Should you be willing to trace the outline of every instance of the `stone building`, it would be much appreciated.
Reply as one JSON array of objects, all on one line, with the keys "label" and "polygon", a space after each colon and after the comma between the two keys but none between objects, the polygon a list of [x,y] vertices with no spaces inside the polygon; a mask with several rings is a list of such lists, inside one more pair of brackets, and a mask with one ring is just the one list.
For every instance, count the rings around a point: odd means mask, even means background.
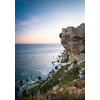
[{"label": "stone building", "polygon": [[63,34],[67,34],[67,29],[66,28],[62,28],[62,32]]},{"label": "stone building", "polygon": [[85,23],[82,23],[82,24],[75,28],[76,27],[71,26],[67,27],[67,30],[66,28],[62,28],[62,36],[69,35],[67,36],[73,37],[78,36],[82,37],[85,36]]},{"label": "stone building", "polygon": [[67,33],[68,35],[73,28],[74,30],[74,27],[70,26],[72,27],[67,27]]}]

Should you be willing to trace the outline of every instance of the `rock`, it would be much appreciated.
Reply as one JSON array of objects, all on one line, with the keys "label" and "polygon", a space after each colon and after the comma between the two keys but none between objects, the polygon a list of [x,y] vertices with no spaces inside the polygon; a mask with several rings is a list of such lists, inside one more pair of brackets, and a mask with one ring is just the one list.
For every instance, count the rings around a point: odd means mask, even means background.
[{"label": "rock", "polygon": [[63,57],[63,55],[60,56]]},{"label": "rock", "polygon": [[[68,52],[63,54],[65,54],[64,57],[66,54],[69,55],[64,58],[62,58],[62,62],[66,62],[66,60],[69,62],[73,62],[75,59],[76,61],[76,59],[81,53],[85,54],[85,25],[83,22],[82,24],[75,28],[70,28],[70,30],[68,34],[62,36],[61,39],[61,43],[66,50]],[[78,61],[78,65],[80,62],[81,61]],[[63,60],[66,59],[65,61]]]},{"label": "rock", "polygon": [[51,73],[52,77],[55,71],[53,70],[55,69],[52,69]]},{"label": "rock", "polygon": [[39,76],[38,78],[40,81],[41,77],[41,76]]},{"label": "rock", "polygon": [[20,83],[23,83],[23,80],[21,80]]},{"label": "rock", "polygon": [[81,78],[85,77],[85,68],[81,68],[81,70],[79,70],[79,77]]},{"label": "rock", "polygon": [[58,69],[58,66],[55,66],[55,69]]},{"label": "rock", "polygon": [[56,61],[59,62],[59,60]]},{"label": "rock", "polygon": [[64,55],[61,60],[61,63],[68,62],[69,59],[68,58],[69,56],[68,55]]},{"label": "rock", "polygon": [[43,82],[47,81],[47,79],[45,78],[43,79],[39,79]]},{"label": "rock", "polygon": [[22,87],[22,91],[23,93],[27,91],[26,90],[28,87],[27,83],[26,85],[25,83]]},{"label": "rock", "polygon": [[[41,84],[43,83],[40,81],[36,81],[34,82],[32,84],[32,82],[28,84],[28,87],[26,89],[26,93],[29,97],[30,94],[31,89],[33,91],[38,91]],[[36,90],[37,88],[38,90]]]},{"label": "rock", "polygon": [[29,79],[26,79],[26,83],[28,80]]},{"label": "rock", "polygon": [[68,71],[72,69],[74,67],[73,64],[73,62],[70,66],[69,68],[68,66]]},{"label": "rock", "polygon": [[17,85],[15,85],[15,91],[19,91],[19,86]]},{"label": "rock", "polygon": [[61,84],[63,80],[63,76],[64,77],[63,75],[60,79],[59,77],[59,84]]},{"label": "rock", "polygon": [[54,91],[58,90],[59,86],[58,88],[58,85],[57,85],[53,87],[53,91]]},{"label": "rock", "polygon": [[67,73],[67,70],[64,70],[65,73]]},{"label": "rock", "polygon": [[28,85],[34,84],[36,81],[31,81],[33,82],[28,83]]},{"label": "rock", "polygon": [[63,54],[66,55],[67,53],[67,51],[65,50],[63,50]]},{"label": "rock", "polygon": [[31,77],[33,77],[32,74]]},{"label": "rock", "polygon": [[85,54],[81,54],[78,56],[74,56],[74,57],[76,60],[78,65],[79,65],[84,62],[85,62]]},{"label": "rock", "polygon": [[40,88],[42,88],[47,82],[48,81],[44,82],[45,83],[41,84]]},{"label": "rock", "polygon": [[50,77],[51,79],[53,75],[51,73]]},{"label": "rock", "polygon": [[22,83],[19,85],[22,86],[24,84]]},{"label": "rock", "polygon": [[60,55],[57,56],[60,58]]}]

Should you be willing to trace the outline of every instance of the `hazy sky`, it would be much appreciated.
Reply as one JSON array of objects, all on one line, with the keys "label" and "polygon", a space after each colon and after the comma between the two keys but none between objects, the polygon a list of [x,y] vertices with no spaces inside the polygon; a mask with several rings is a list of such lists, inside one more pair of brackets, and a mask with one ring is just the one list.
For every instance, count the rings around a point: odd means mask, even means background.
[{"label": "hazy sky", "polygon": [[82,23],[84,22],[85,24],[85,0],[15,0],[15,43],[60,43],[59,33],[62,31],[62,28],[66,28],[68,26],[72,26],[76,27]]}]

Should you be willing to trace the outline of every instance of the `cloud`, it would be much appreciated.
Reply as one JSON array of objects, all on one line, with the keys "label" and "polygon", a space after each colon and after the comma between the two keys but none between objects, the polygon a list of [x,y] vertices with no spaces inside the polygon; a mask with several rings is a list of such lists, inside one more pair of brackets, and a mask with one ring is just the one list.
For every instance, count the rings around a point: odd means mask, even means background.
[{"label": "cloud", "polygon": [[26,14],[31,17],[28,19],[30,20],[20,21],[16,19],[16,25],[14,26],[19,26],[32,25],[36,23],[38,23],[43,20],[44,21],[48,21],[48,19],[46,18],[42,18],[41,16],[41,18],[37,16],[30,14]]},{"label": "cloud", "polygon": [[31,25],[35,23],[36,23],[40,22],[40,18],[36,16],[33,16],[29,19],[31,20],[21,21],[20,21],[16,19],[16,23],[18,23],[14,26],[20,26]]}]

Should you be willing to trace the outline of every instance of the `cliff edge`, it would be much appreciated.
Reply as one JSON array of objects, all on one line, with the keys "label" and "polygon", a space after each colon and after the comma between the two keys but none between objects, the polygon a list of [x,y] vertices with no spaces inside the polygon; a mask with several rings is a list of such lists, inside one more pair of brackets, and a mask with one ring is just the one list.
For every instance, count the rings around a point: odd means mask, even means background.
[{"label": "cliff edge", "polygon": [[67,27],[67,30],[66,35],[64,31],[63,33],[64,29],[63,27],[62,31],[63,32],[59,34],[61,35],[59,35],[61,39],[61,43],[66,50],[66,55],[63,57],[62,62],[74,62],[72,61],[76,60],[78,65],[83,62],[85,62],[85,23],[80,24],[78,27],[74,28],[76,27]]}]

